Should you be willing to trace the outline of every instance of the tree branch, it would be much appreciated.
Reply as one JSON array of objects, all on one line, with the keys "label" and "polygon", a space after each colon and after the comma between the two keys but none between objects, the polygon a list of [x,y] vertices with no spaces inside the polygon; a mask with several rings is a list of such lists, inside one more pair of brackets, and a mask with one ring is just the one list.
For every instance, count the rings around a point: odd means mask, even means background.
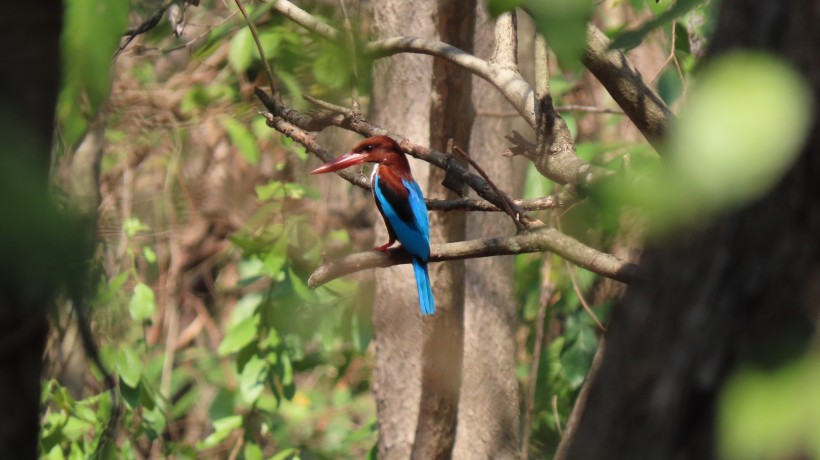
[{"label": "tree branch", "polygon": [[658,150],[666,130],[675,119],[674,115],[658,95],[646,85],[638,71],[621,51],[610,49],[610,40],[596,27],[591,24],[588,28],[588,38],[582,62],[602,84],[650,143]]},{"label": "tree branch", "polygon": [[[314,136],[280,117],[277,117],[269,113],[263,113],[267,121],[268,126],[273,128],[292,139],[300,144],[323,161],[328,162],[335,158],[334,154],[329,151],[316,142]],[[370,191],[371,187],[369,182],[361,173],[356,174],[349,170],[342,170],[335,173],[354,185]]]},{"label": "tree branch", "polygon": [[[477,199],[464,199],[444,200],[426,199],[428,210],[435,211],[474,211],[497,212],[506,212],[499,208],[488,201]],[[563,207],[567,204],[560,195],[555,197],[554,195],[530,200],[512,200],[515,206],[527,211],[531,211],[553,209]]]},{"label": "tree branch", "polygon": [[254,40],[269,82],[269,85],[272,95],[276,96],[278,92],[275,83],[273,70],[268,59],[267,59],[256,28],[253,22],[250,18],[246,10],[242,4],[241,0],[235,0],[235,3],[243,16]]},{"label": "tree branch", "polygon": [[495,45],[492,56],[489,62],[491,66],[500,66],[518,72],[518,62],[517,58],[518,42],[518,36],[517,17],[514,9],[512,12],[507,12],[500,15],[496,20],[494,32],[495,34]]},{"label": "tree branch", "polygon": [[502,66],[493,66],[488,62],[453,46],[443,42],[415,37],[395,37],[368,43],[364,49],[372,58],[379,58],[407,52],[411,53],[431,55],[448,61],[469,71],[493,85],[513,106],[530,126],[534,128],[536,124],[535,108],[535,98],[532,88],[515,69]]},{"label": "tree branch", "polygon": [[[451,178],[465,183],[479,195],[500,208],[504,207],[502,202],[509,199],[495,190],[480,176],[472,173],[459,163],[443,153],[415,143],[409,140],[371,124],[359,116],[349,116],[319,111],[307,115],[291,109],[279,101],[271,97],[260,88],[256,88],[255,93],[271,113],[263,115],[268,119],[268,124],[303,145],[312,152],[317,148],[328,152],[316,144],[312,137],[303,131],[319,131],[329,126],[341,127],[368,137],[379,135],[389,135],[397,141],[404,152],[434,165],[448,172]],[[530,216],[523,210],[515,206],[514,211],[521,215],[521,221],[527,229],[543,226],[542,222]],[[325,162],[330,160],[320,156]],[[288,132],[280,130],[280,126]],[[310,142],[310,146],[303,141]]]},{"label": "tree branch", "polygon": [[[637,266],[587,246],[553,228],[544,228],[508,237],[501,237],[435,245],[431,245],[430,262],[434,262],[505,255],[550,251],[581,267],[603,276],[626,283],[632,282]],[[389,249],[388,254],[377,251],[371,251],[350,255],[317,268],[311,276],[308,282],[309,287],[313,289],[337,278],[369,268],[384,267],[410,263],[410,255],[402,248]]]},{"label": "tree branch", "polygon": [[306,29],[311,31],[319,35],[326,40],[334,42],[340,40],[339,32],[335,28],[320,21],[310,14],[289,1],[285,0],[273,0],[273,9],[283,15],[295,22]]},{"label": "tree branch", "polygon": [[[536,98],[532,88],[517,70],[516,66],[509,65],[507,53],[500,50],[510,48],[508,37],[501,26],[500,38],[503,42],[499,51],[499,59],[504,55],[504,62],[497,65],[479,58],[458,48],[443,42],[415,37],[395,37],[368,43],[365,47],[364,52],[374,58],[384,57],[405,52],[429,55],[443,59],[469,71],[493,85],[513,106],[533,129],[538,129]],[[541,152],[525,152],[525,156],[531,159],[541,174],[557,183],[588,185],[590,181],[608,175],[609,171],[588,163],[577,156],[572,139],[564,121],[560,117],[554,116],[555,122],[547,125],[550,130],[548,150]],[[319,21],[286,0],[277,0],[274,8],[308,29],[329,40],[337,40],[341,38],[337,30]],[[436,165],[446,169],[441,163]]]}]

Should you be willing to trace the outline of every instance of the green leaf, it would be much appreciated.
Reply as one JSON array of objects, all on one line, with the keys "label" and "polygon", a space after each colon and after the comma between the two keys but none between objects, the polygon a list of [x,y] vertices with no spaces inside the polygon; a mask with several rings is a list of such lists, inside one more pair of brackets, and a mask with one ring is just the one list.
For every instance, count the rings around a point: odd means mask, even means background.
[{"label": "green leaf", "polygon": [[228,58],[229,64],[238,72],[245,72],[250,65],[256,52],[256,46],[249,28],[245,27],[238,31],[231,40]]},{"label": "green leaf", "polygon": [[487,0],[487,8],[490,14],[495,17],[505,12],[511,11],[519,7],[525,3],[525,0]]},{"label": "green leaf", "polygon": [[718,423],[720,458],[733,459],[758,458],[791,458],[798,452],[806,458],[820,458],[820,439],[817,435],[820,430],[820,394],[814,390],[820,385],[820,356],[813,353],[775,369],[765,369],[748,368],[742,369],[729,379],[722,394],[719,406]]},{"label": "green leaf", "polygon": [[262,302],[263,296],[261,292],[251,292],[243,297],[235,304],[228,323],[228,329],[233,328],[240,323],[251,317],[256,313],[259,306]]},{"label": "green leaf", "polygon": [[255,191],[259,200],[268,200],[272,198],[281,198],[284,193],[283,182],[276,180],[272,180],[265,184],[256,186]]},{"label": "green leaf", "polygon": [[638,29],[621,33],[611,44],[611,48],[616,49],[630,49],[635,47],[641,43],[648,34],[657,28],[673,21],[705,1],[706,0],[677,0],[673,6],[663,13],[648,21]]},{"label": "green leaf", "polygon": [[573,342],[567,346],[561,356],[561,365],[568,382],[571,389],[576,389],[580,387],[587,375],[598,344],[598,340],[594,329],[586,325],[582,325],[578,330],[578,334]]},{"label": "green leaf", "polygon": [[247,442],[244,447],[243,452],[245,460],[264,460],[263,452],[259,445],[253,442]]},{"label": "green leaf", "polygon": [[554,52],[560,64],[571,69],[581,59],[587,39],[587,24],[591,18],[595,4],[594,0],[528,0],[525,5],[532,14],[539,32],[544,35],[548,45]]},{"label": "green leaf", "polygon": [[218,349],[218,355],[225,356],[238,351],[253,341],[257,339],[257,330],[260,320],[260,316],[256,313],[255,315],[241,322],[230,329],[221,342]]},{"label": "green leaf", "polygon": [[124,344],[120,347],[117,362],[117,372],[123,382],[131,388],[138,388],[142,374],[142,363],[138,355],[134,349],[126,344]]},{"label": "green leaf", "polygon": [[232,142],[250,165],[255,165],[259,162],[260,153],[255,139],[250,132],[244,125],[229,117],[223,117],[221,120],[223,126],[226,130]]},{"label": "green leaf", "polygon": [[253,405],[257,400],[261,394],[270,373],[270,366],[266,359],[261,358],[257,355],[253,355],[244,366],[240,378],[240,395],[244,403],[248,405]]},{"label": "green leaf", "polygon": [[350,66],[347,62],[346,55],[342,50],[335,46],[325,46],[317,57],[313,61],[312,69],[314,76],[319,83],[333,89],[339,89],[347,87],[350,81],[348,73]]},{"label": "green leaf", "polygon": [[[77,143],[85,128],[85,113],[95,114],[98,107],[108,96],[110,89],[110,73],[112,57],[128,24],[129,0],[65,0],[65,26],[62,37],[62,50],[64,66],[63,87],[59,100],[58,117],[62,125],[69,127],[66,140],[70,144]],[[91,106],[84,108],[81,104],[84,95]]]},{"label": "green leaf", "polygon": [[198,449],[207,449],[216,446],[229,436],[233,431],[239,428],[242,424],[242,416],[238,415],[233,415],[213,421],[214,432],[196,445]]},{"label": "green leaf", "polygon": [[156,308],[154,292],[150,287],[142,283],[138,283],[134,289],[132,297],[129,303],[129,311],[132,318],[136,321],[140,322],[149,320],[154,315]]},{"label": "green leaf", "polygon": [[292,458],[296,456],[298,451],[294,448],[289,448],[280,451],[270,458],[269,460],[286,460]]},{"label": "green leaf", "polygon": [[156,254],[150,247],[146,246],[144,247],[143,248],[143,254],[145,259],[148,263],[152,263],[156,262]]},{"label": "green leaf", "polygon": [[147,432],[149,439],[156,439],[164,432],[167,425],[167,419],[163,410],[160,404],[156,404],[151,410],[143,410],[142,414],[145,426],[148,428]]},{"label": "green leaf", "polygon": [[752,200],[774,186],[791,166],[806,138],[811,118],[811,94],[804,80],[789,64],[763,54],[737,53],[724,56],[714,61],[700,73],[689,100],[670,136],[669,177],[661,178],[662,184],[652,192],[654,214],[660,223],[674,223],[702,217],[705,212],[712,212]]},{"label": "green leaf", "polygon": [[129,217],[123,221],[122,227],[127,236],[134,237],[138,233],[142,231],[146,231],[151,228],[144,224],[136,217]]}]

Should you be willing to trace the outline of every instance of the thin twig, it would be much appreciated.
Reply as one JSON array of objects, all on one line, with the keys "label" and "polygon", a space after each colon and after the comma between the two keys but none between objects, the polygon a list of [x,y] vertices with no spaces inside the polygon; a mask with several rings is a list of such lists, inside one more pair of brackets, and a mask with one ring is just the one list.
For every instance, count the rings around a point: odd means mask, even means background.
[{"label": "thin twig", "polygon": [[345,107],[341,106],[319,99],[313,97],[308,95],[303,95],[303,98],[307,101],[317,106],[327,110],[345,115],[347,117],[351,117],[354,115],[354,111]]},{"label": "thin twig", "polygon": [[601,338],[586,377],[577,397],[573,408],[566,424],[565,429],[555,453],[554,460],[567,460],[569,447],[572,442],[583,414],[592,384],[596,379],[605,353],[606,341],[604,337]]},{"label": "thin twig", "polygon": [[617,114],[622,115],[625,113],[621,110],[594,106],[581,105],[567,104],[568,105],[555,106],[555,110],[558,112],[569,112],[573,111],[582,112],[592,113],[609,114]]},{"label": "thin twig", "polygon": [[583,294],[578,284],[574,269],[567,261],[566,266],[569,274],[574,291],[578,297],[583,308],[590,316],[597,326],[601,332],[606,332],[606,329],[600,320],[589,305],[585,299]]},{"label": "thin twig", "polygon": [[274,74],[271,66],[266,57],[257,31],[247,12],[241,2],[241,0],[235,0],[235,2],[243,16],[250,30],[254,40],[269,81],[269,85],[272,95],[276,96],[278,93],[273,76]]},{"label": "thin twig", "polygon": [[[625,115],[622,110],[585,105],[567,104],[567,105],[554,106],[555,111],[560,113],[569,112],[581,112],[597,114],[610,114]],[[479,116],[503,118],[508,118],[519,117],[521,113],[514,111],[501,111],[477,110],[475,115]]]},{"label": "thin twig", "polygon": [[145,33],[155,28],[160,22],[166,10],[170,7],[174,0],[169,0],[162,4],[144,21],[138,26],[127,31],[124,35],[127,36],[126,40],[118,49],[115,53],[114,58],[116,59],[129,45],[137,36]]},{"label": "thin twig", "polygon": [[[504,210],[485,200],[479,199],[466,199],[437,200],[439,199],[426,199],[428,210],[435,211],[474,211],[497,212],[505,212]],[[563,200],[561,195],[551,195],[549,196],[528,200],[513,200],[514,205],[526,211],[533,211],[553,209],[565,206],[568,203]]]},{"label": "thin twig", "polygon": [[[304,147],[324,162],[330,161],[335,157],[332,153],[317,143],[312,135],[280,117],[275,116],[265,111],[262,115],[266,118],[268,125],[289,137]],[[342,170],[335,173],[352,184],[367,190],[371,189],[370,182],[361,174],[356,174],[348,170]]]},{"label": "thin twig", "polygon": [[557,401],[558,399],[557,395],[552,395],[552,404],[553,414],[559,436],[563,436],[563,432],[558,411]]},{"label": "thin twig", "polygon": [[[598,251],[551,227],[543,227],[538,229],[511,236],[480,239],[452,243],[431,245],[431,251],[429,261],[433,262],[550,251],[559,256],[581,267],[605,277],[628,283],[634,278],[637,265],[622,260],[612,255]],[[387,267],[411,262],[410,256],[402,247],[389,250],[385,253],[378,251],[370,251],[354,254],[326,263],[315,270],[308,282],[309,287],[313,289],[337,278],[370,268]]]},{"label": "thin twig", "polygon": [[556,285],[551,279],[552,259],[550,254],[545,254],[543,263],[541,269],[541,292],[538,312],[535,325],[536,333],[533,346],[532,359],[530,369],[530,376],[528,384],[528,394],[526,402],[524,418],[522,442],[522,460],[528,460],[529,441],[531,433],[532,413],[534,409],[536,392],[537,380],[542,350],[545,346],[544,341],[544,330],[546,319],[546,313],[554,292]]},{"label": "thin twig", "polygon": [[648,82],[649,85],[653,84],[668,65],[672,60],[676,60],[675,54],[676,28],[676,24],[673,20],[672,26],[671,45],[671,49],[669,54],[667,58],[662,65]]},{"label": "thin twig", "polygon": [[352,110],[355,115],[361,114],[361,110],[359,102],[358,83],[358,73],[357,68],[358,66],[355,42],[352,27],[344,0],[338,0],[339,5],[343,16],[343,27],[345,31],[347,45],[351,54],[350,60],[352,73],[351,92],[352,103],[351,101]]},{"label": "thin twig", "polygon": [[519,232],[525,230],[525,227],[520,219],[520,215],[512,210],[515,205],[509,197],[498,188],[486,173],[464,150],[457,146],[454,146],[453,151],[458,154],[468,162],[484,179],[487,183],[496,193],[501,199],[502,208],[510,217],[513,221],[516,228]]},{"label": "thin twig", "polygon": [[314,16],[287,0],[273,0],[273,9],[288,18],[295,22],[304,28],[317,34],[329,41],[338,41],[339,37],[339,32],[333,27],[316,19]]}]

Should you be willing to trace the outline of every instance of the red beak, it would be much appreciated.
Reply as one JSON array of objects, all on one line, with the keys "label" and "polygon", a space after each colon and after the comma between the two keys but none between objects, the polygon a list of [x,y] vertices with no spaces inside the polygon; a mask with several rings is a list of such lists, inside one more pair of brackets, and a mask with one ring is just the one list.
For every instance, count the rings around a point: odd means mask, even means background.
[{"label": "red beak", "polygon": [[365,162],[367,158],[367,154],[349,152],[319,167],[311,172],[310,174],[319,174],[337,171],[345,168]]}]

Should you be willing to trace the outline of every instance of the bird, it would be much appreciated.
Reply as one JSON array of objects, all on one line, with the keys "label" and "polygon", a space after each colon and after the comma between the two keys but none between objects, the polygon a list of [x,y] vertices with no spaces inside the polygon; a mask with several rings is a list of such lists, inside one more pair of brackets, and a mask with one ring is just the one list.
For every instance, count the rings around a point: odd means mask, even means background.
[{"label": "bird", "polygon": [[360,142],[349,152],[313,170],[310,174],[319,174],[337,171],[363,163],[375,163],[370,177],[374,199],[388,231],[389,240],[386,244],[373,248],[378,251],[386,252],[397,240],[410,255],[416,281],[421,311],[423,316],[435,314],[435,306],[428,268],[428,262],[430,253],[427,208],[422,192],[417,182],[413,179],[408,161],[397,142],[388,136],[381,135],[368,138]]}]

